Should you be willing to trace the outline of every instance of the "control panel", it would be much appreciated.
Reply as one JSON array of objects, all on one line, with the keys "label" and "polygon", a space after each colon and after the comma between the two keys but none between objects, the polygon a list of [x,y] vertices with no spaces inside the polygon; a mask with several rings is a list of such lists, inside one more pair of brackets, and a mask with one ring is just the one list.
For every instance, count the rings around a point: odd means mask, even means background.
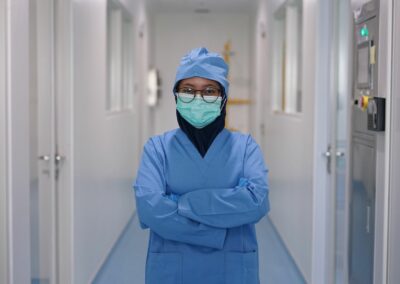
[{"label": "control panel", "polygon": [[365,5],[358,16],[355,20],[355,37],[356,41],[355,56],[355,71],[354,82],[355,86],[354,99],[354,104],[359,111],[368,113],[366,115],[362,115],[363,119],[362,128],[372,131],[385,131],[385,98],[379,96],[378,91],[377,77],[378,47],[378,22],[372,1],[369,6]]}]

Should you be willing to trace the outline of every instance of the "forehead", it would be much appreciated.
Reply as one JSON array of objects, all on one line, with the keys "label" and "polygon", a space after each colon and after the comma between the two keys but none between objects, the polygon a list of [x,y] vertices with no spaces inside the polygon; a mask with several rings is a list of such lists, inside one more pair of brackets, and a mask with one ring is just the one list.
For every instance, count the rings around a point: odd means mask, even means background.
[{"label": "forehead", "polygon": [[190,78],[184,79],[180,82],[181,87],[182,85],[201,86],[206,86],[210,85],[218,87],[218,82],[204,78],[198,77],[194,77]]}]

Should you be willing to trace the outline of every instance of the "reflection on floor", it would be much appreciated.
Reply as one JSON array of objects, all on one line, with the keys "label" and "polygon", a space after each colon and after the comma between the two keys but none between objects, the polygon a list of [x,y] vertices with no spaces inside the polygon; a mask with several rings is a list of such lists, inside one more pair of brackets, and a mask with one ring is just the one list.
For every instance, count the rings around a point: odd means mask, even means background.
[{"label": "reflection on floor", "polygon": [[32,279],[31,284],[48,284],[51,282],[47,279],[40,279],[34,278],[36,279]]},{"label": "reflection on floor", "polygon": [[[146,259],[148,236],[148,230],[140,230],[137,218],[133,218],[126,228],[109,257],[94,281],[95,284],[107,284],[112,283],[125,284],[140,284],[144,283],[145,260]],[[260,268],[260,280],[261,284],[301,284],[305,283],[304,279],[286,249],[269,218],[265,217],[257,225],[257,233],[259,246]]]}]

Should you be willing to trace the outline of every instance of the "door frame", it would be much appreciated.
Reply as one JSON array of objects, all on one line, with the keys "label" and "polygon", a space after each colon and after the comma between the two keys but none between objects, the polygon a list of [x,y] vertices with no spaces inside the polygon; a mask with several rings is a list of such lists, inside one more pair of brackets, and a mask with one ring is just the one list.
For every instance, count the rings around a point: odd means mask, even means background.
[{"label": "door frame", "polygon": [[6,106],[6,98],[7,94],[6,89],[6,22],[7,19],[6,14],[6,0],[0,0],[0,283],[8,283],[8,253],[7,249],[8,245],[7,232],[7,196],[7,182],[6,159],[7,155],[6,146],[7,137],[6,126],[7,117]]},{"label": "door frame", "polygon": [[2,205],[5,221],[1,224],[2,234],[6,239],[7,251],[1,255],[6,272],[6,283],[30,283],[30,210],[29,161],[29,114],[29,61],[29,0],[0,0],[2,19],[0,35],[4,44],[0,47],[1,75],[0,95],[1,119],[0,131],[2,139],[0,151],[5,157],[2,161],[1,174],[5,177],[0,184]]},{"label": "door frame", "polygon": [[[397,219],[400,213],[400,178],[398,174],[400,169],[400,111],[400,68],[399,64],[392,64],[392,81],[391,104],[390,115],[385,116],[390,120],[392,132],[390,136],[389,161],[389,193],[390,197],[389,202],[388,231],[387,266],[387,283],[392,284],[399,283],[400,279],[400,271],[398,268],[398,264],[400,260],[400,249],[398,245],[400,241],[400,225]],[[399,62],[400,58],[400,16],[400,3],[397,1],[393,1],[393,31],[392,33],[393,37],[392,62]]]},{"label": "door frame", "polygon": [[379,41],[380,48],[378,51],[379,64],[378,62],[378,79],[378,89],[381,96],[386,98],[385,131],[377,135],[376,172],[376,204],[374,257],[374,283],[388,283],[388,258],[390,254],[388,243],[389,239],[390,225],[390,205],[393,201],[391,197],[390,186],[392,176],[391,167],[392,158],[391,151],[396,148],[390,148],[395,145],[392,144],[393,130],[392,122],[396,123],[391,118],[393,117],[391,111],[397,112],[391,105],[394,101],[394,87],[396,82],[392,79],[395,73],[396,64],[393,64],[394,48],[393,50],[395,37],[394,30],[394,5],[396,1],[392,0],[379,0]]}]

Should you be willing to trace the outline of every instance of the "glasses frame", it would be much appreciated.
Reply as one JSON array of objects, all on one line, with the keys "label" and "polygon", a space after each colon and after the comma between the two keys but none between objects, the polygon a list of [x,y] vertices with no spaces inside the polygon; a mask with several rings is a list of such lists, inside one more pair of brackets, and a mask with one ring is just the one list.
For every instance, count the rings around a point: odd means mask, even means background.
[{"label": "glasses frame", "polygon": [[180,98],[179,94],[181,93],[190,95],[192,95],[184,92],[180,92],[179,90],[184,88],[177,88],[174,92],[175,95],[181,102],[186,103],[191,103],[198,95],[199,92],[200,94],[200,95],[204,102],[209,103],[215,103],[218,99],[220,96],[222,99],[222,92],[220,88],[212,87],[211,88],[216,90],[218,92],[218,96],[215,96],[215,100],[213,101],[208,101],[204,99],[204,93],[207,88],[210,88],[210,86],[207,87],[201,90],[192,90],[194,91],[193,98],[189,101],[185,101]]}]

